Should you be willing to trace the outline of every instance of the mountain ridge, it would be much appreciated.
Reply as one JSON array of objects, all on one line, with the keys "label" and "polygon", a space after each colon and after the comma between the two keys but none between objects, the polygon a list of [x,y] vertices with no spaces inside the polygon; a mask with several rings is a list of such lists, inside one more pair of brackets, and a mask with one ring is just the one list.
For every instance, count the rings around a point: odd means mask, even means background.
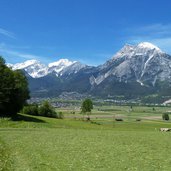
[{"label": "mountain ridge", "polygon": [[[8,63],[7,66],[11,67],[13,70],[20,69],[25,70],[30,76],[34,78],[38,78],[43,77],[53,72],[55,72],[57,76],[61,74],[61,72],[63,73],[66,69],[67,68],[77,63],[78,66],[79,64],[81,65],[76,68],[75,67],[75,72],[78,72],[78,69],[80,69],[86,65],[84,65],[76,61],[70,61],[67,59],[60,59],[57,61],[50,63],[47,65],[44,64],[37,60],[33,60],[35,59],[31,60],[28,60],[22,63],[12,64]],[[73,71],[73,67],[71,67],[72,69]]]},{"label": "mountain ridge", "polygon": [[[171,56],[167,54],[161,50],[156,46],[148,42],[143,42],[136,45],[126,45],[114,55],[107,61],[103,64],[96,67],[86,65],[81,63],[77,61],[70,61],[67,59],[62,59],[58,61],[53,63],[49,66],[45,66],[39,62],[32,61],[35,67],[31,65],[23,68],[32,78],[29,78],[30,88],[31,92],[39,92],[40,87],[43,92],[54,92],[52,94],[56,96],[63,92],[70,92],[74,91],[80,93],[85,93],[103,97],[112,96],[124,95],[125,96],[134,96],[138,97],[149,93],[160,93],[164,85],[170,88],[171,68]],[[163,83],[167,81],[167,84]]]}]

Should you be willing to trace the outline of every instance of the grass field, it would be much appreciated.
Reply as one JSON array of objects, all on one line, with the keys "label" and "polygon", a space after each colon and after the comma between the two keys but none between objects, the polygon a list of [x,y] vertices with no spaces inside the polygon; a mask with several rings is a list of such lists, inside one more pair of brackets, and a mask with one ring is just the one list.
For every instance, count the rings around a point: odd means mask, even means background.
[{"label": "grass field", "polygon": [[[139,122],[137,122],[131,118],[126,119],[122,122],[114,122],[109,118],[94,119],[92,123],[83,121],[79,119],[66,118],[62,120],[50,118],[39,117],[24,115],[20,115],[19,120],[13,121],[7,118],[0,119],[0,170],[32,171],[33,170],[44,171],[48,170],[71,171],[118,171],[122,170],[159,171],[170,171],[171,165],[171,132],[160,132],[158,128],[165,127],[171,127],[171,123],[160,120],[151,120],[145,119]],[[148,116],[159,115],[159,110],[169,110],[162,108],[150,113],[151,109],[147,110],[138,108],[130,115],[138,115],[138,111],[143,116]],[[100,115],[96,108],[93,112],[94,115]],[[70,115],[69,111],[63,114],[66,115]],[[125,114],[122,109],[119,114]],[[102,116],[106,114],[105,112],[101,111]]]}]

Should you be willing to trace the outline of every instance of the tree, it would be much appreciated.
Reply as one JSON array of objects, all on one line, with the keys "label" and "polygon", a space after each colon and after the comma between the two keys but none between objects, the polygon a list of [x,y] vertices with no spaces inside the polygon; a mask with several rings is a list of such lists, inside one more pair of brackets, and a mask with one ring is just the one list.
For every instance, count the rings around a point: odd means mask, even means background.
[{"label": "tree", "polygon": [[167,113],[163,113],[162,116],[163,120],[167,120],[168,122],[169,118],[169,114]]},{"label": "tree", "polygon": [[14,84],[15,84],[14,87],[12,94],[11,100],[13,105],[13,112],[16,113],[21,110],[25,103],[26,103],[26,99],[30,98],[29,97],[29,93],[27,80],[25,76],[22,71],[18,70],[14,71],[13,70]]},{"label": "tree", "polygon": [[14,83],[14,79],[12,71],[8,68],[6,67],[4,63],[1,63],[2,61],[0,60],[0,114],[3,115],[4,115],[10,112],[11,107],[10,104],[11,106],[11,101],[12,93],[14,89],[15,85]]},{"label": "tree", "polygon": [[14,71],[13,71],[5,65],[5,62],[3,58],[1,56],[0,58],[0,115],[4,115],[13,116],[22,109],[23,105],[27,102],[26,101],[29,97],[28,83],[26,78],[22,71],[18,71],[20,70]]},{"label": "tree", "polygon": [[91,111],[93,108],[93,104],[91,99],[86,99],[82,102],[81,111],[83,113],[87,113],[87,112],[91,113]]},{"label": "tree", "polygon": [[82,102],[81,111],[84,115],[84,113],[88,113],[88,115],[87,119],[89,122],[90,118],[89,113],[90,115],[92,108],[93,110],[93,104],[91,99],[86,99]]}]

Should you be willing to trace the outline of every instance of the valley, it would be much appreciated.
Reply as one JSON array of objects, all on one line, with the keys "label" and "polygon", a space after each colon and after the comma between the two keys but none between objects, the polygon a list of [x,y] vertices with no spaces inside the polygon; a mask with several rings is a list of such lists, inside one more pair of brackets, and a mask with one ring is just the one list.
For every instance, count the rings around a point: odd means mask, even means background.
[{"label": "valley", "polygon": [[[130,108],[130,106],[95,106],[91,114],[91,122],[86,122],[86,116],[81,115],[79,109],[75,110],[75,114],[72,114],[73,110],[72,108],[56,108],[57,111],[62,111],[64,115],[64,119],[57,119],[38,116],[33,116],[21,114],[18,120],[13,121],[8,118],[0,118],[0,168],[3,170],[57,170],[100,170],[125,170],[170,170],[170,154],[168,150],[170,149],[170,132],[159,132],[160,128],[170,127],[170,121],[162,121],[161,113],[170,110],[170,107],[144,107],[142,106]],[[122,118],[124,121],[115,121],[116,118]],[[136,121],[137,117],[141,120]]]},{"label": "valley", "polygon": [[171,16],[171,0],[160,1],[150,0],[70,0],[0,0],[0,125],[0,171],[171,171]]}]

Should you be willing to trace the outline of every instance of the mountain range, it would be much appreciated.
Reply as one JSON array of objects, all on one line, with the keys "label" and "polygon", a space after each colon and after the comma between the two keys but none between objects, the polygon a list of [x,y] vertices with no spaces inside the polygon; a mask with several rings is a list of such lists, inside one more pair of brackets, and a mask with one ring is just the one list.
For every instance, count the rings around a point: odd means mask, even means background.
[{"label": "mountain range", "polygon": [[167,95],[167,96],[171,95],[170,81],[171,75],[171,56],[161,50],[156,46],[150,43],[146,42],[142,42],[137,45],[126,45],[119,51],[109,60],[102,65],[96,67],[83,64],[77,61],[70,61],[67,59],[61,59],[58,61],[46,65],[36,60],[30,60],[23,63],[11,64],[6,64],[14,70],[21,69],[25,72],[27,77],[28,77],[29,85],[32,96],[54,96],[54,97],[58,96],[63,92],[75,92],[83,94],[90,94],[94,96],[103,97],[114,97],[135,98],[143,96],[154,95],[159,94],[162,96]]}]

